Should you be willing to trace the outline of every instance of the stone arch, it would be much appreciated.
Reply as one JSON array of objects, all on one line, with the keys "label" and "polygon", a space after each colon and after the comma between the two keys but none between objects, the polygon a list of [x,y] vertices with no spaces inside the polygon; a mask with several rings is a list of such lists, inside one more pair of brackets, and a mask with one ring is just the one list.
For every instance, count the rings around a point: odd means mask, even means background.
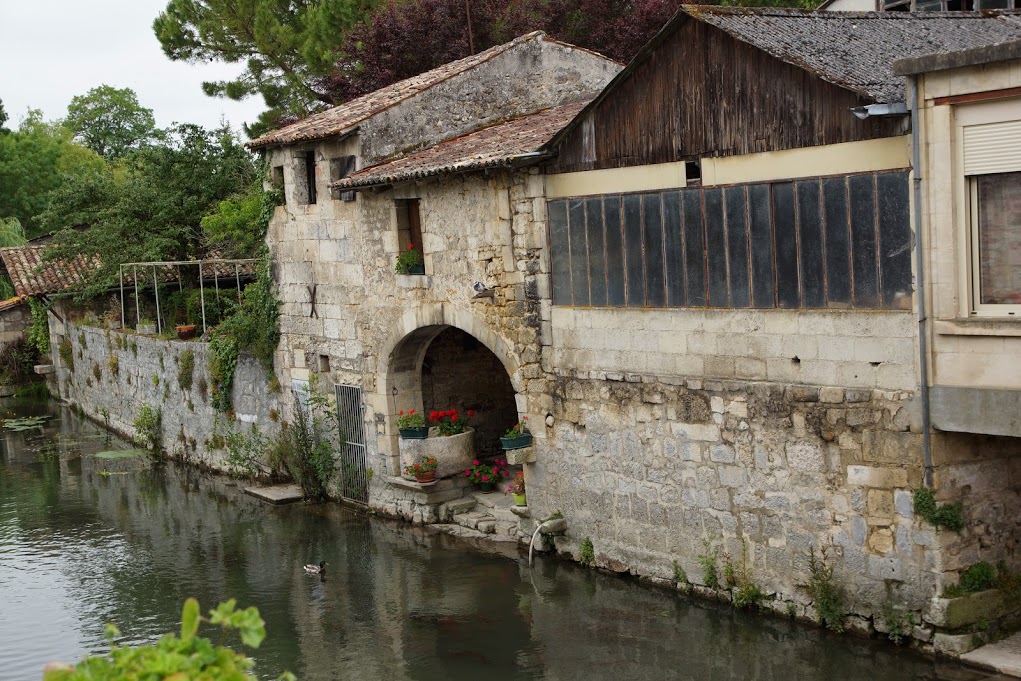
[{"label": "stone arch", "polygon": [[380,348],[377,357],[374,386],[376,411],[385,415],[385,430],[377,435],[378,453],[388,459],[387,468],[392,476],[399,473],[399,452],[397,438],[396,418],[401,409],[425,410],[427,402],[422,393],[423,379],[422,373],[423,363],[433,341],[449,330],[456,329],[476,341],[493,355],[502,367],[514,396],[514,410],[519,413],[525,408],[522,401],[523,388],[518,360],[509,343],[471,312],[446,304],[420,305],[405,313],[395,325]]}]

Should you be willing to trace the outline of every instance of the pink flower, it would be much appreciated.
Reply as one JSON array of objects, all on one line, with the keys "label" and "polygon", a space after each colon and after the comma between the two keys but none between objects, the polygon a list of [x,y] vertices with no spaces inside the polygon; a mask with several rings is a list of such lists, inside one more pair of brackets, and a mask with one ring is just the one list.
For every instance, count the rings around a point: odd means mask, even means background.
[{"label": "pink flower", "polygon": [[477,459],[476,458],[473,462],[473,465],[476,466],[480,465],[480,461]]},{"label": "pink flower", "polygon": [[471,474],[471,470],[466,470],[465,473],[466,476],[470,476]]},{"label": "pink flower", "polygon": [[481,480],[484,482],[488,482],[489,480],[489,476],[484,474],[481,476]]}]

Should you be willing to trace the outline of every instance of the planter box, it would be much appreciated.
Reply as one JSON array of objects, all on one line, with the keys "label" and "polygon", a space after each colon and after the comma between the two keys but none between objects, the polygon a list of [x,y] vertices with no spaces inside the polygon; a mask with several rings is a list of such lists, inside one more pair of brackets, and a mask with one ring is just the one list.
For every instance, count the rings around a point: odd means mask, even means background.
[{"label": "planter box", "polygon": [[[423,456],[434,457],[437,462],[436,478],[440,479],[458,475],[462,476],[465,469],[469,468],[475,456],[474,429],[469,429],[465,432],[454,436],[439,436],[436,428],[430,428],[428,439],[399,439],[399,443],[401,472],[407,466],[419,462]],[[413,481],[413,477],[401,475],[406,479]]]},{"label": "planter box", "polygon": [[503,449],[507,451],[529,447],[532,443],[532,436],[529,432],[515,437],[501,437],[500,439]]},{"label": "planter box", "polygon": [[421,427],[403,428],[399,429],[399,434],[400,438],[407,440],[427,439],[429,432],[429,427]]},{"label": "planter box", "polygon": [[526,463],[533,463],[535,460],[535,451],[534,447],[530,446],[528,447],[510,450],[505,451],[506,458],[508,465],[520,465]]}]

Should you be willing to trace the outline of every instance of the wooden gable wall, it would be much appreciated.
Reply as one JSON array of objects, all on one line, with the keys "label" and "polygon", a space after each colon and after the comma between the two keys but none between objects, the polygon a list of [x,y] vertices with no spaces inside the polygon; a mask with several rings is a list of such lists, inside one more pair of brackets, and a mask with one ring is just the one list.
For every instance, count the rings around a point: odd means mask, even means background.
[{"label": "wooden gable wall", "polygon": [[688,18],[647,57],[631,74],[589,112],[559,145],[559,156],[548,172],[567,172],[642,165],[806,147],[900,135],[907,131],[902,117],[857,119],[848,109],[872,102],[823,80],[805,70],[782,61],[705,23]]}]

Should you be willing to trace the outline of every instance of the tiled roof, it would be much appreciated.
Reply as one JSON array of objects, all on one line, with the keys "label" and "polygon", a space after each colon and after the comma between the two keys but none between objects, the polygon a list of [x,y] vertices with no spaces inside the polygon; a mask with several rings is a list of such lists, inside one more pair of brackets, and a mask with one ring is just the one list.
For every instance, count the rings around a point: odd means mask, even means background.
[{"label": "tiled roof", "polygon": [[893,72],[893,62],[899,59],[985,46],[1021,37],[1021,13],[1005,11],[957,12],[844,12],[767,8],[708,7],[686,5],[681,12],[724,31],[741,41],[751,44],[777,58],[810,71],[825,80],[881,103],[901,102],[905,99],[904,80]]},{"label": "tiled roof", "polygon": [[21,305],[28,301],[27,297],[23,296],[17,296],[1,301],[0,302],[0,312],[3,312]]},{"label": "tiled roof", "polygon": [[394,183],[442,174],[478,170],[507,164],[524,155],[534,153],[575,116],[588,101],[563,105],[520,117],[449,140],[405,157],[371,166],[337,182],[332,186],[346,189]]},{"label": "tiled roof", "polygon": [[25,246],[0,249],[0,257],[13,283],[18,296],[27,296],[55,293],[84,285],[87,271],[98,267],[98,261],[80,255],[70,262],[62,261],[44,261],[41,256],[48,246]]},{"label": "tiled roof", "polygon": [[[19,297],[52,294],[83,287],[86,282],[88,273],[99,266],[98,257],[88,258],[82,254],[70,261],[44,260],[43,255],[48,245],[33,246],[0,248],[0,257],[14,285],[16,293]],[[217,263],[209,262],[202,265],[202,279],[208,281],[217,278],[227,279],[235,277],[235,266],[231,263]],[[175,282],[179,279],[178,268],[171,265],[163,265],[156,271],[160,283]],[[255,276],[256,269],[253,263],[242,263],[238,269],[238,274],[243,278],[249,279]],[[138,276],[141,284],[151,283],[152,266],[143,268],[147,276]],[[131,272],[125,271],[125,284],[132,283]],[[218,253],[209,253],[210,260],[220,257]]]},{"label": "tiled roof", "polygon": [[344,133],[363,121],[454,76],[472,69],[515,46],[537,39],[546,39],[543,32],[534,32],[519,37],[512,41],[459,60],[454,61],[413,77],[390,85],[340,105],[312,115],[302,120],[266,134],[250,142],[248,146],[253,149],[274,145],[287,144],[325,138]]}]

